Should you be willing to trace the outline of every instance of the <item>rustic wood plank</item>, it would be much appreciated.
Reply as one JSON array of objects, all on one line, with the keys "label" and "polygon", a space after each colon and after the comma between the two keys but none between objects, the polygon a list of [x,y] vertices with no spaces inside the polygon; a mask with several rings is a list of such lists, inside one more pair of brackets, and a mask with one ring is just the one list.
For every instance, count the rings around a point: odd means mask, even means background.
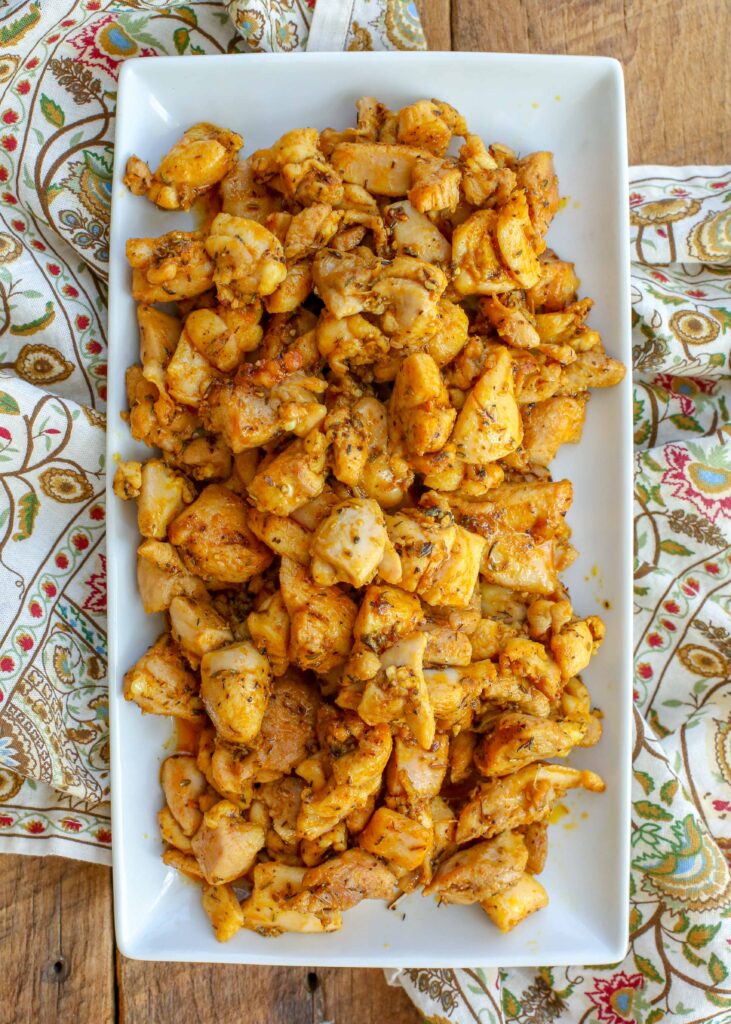
[{"label": "rustic wood plank", "polygon": [[115,1002],[111,873],[107,868],[51,857],[46,858],[4,855],[0,863],[0,947],[3,951],[2,970],[0,974],[0,1015],[7,1024],[61,1021],[111,1024],[115,1019]]},{"label": "rustic wood plank", "polygon": [[653,0],[556,0],[549,4],[541,0],[524,0],[507,4],[500,0],[452,0],[452,47],[457,50],[476,50],[602,54],[619,58],[625,67],[631,163],[716,163],[728,161],[731,150],[731,120],[728,116],[728,98],[731,93],[731,65],[726,56],[727,41],[731,36],[731,4],[710,0]]},{"label": "rustic wood plank", "polygon": [[338,1024],[418,1024],[423,1020],[402,988],[392,988],[387,985],[381,970],[348,970],[329,968],[315,971],[317,982],[314,992],[314,1009],[312,1024],[324,1024],[329,1021]]},{"label": "rustic wood plank", "polygon": [[416,0],[420,14],[429,50],[450,50],[452,45],[451,36],[451,0]]}]

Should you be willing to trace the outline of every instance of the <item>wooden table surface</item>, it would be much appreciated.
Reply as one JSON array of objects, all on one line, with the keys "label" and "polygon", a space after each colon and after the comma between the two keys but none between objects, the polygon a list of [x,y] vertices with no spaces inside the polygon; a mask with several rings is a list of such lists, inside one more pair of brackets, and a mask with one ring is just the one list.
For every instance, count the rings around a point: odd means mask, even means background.
[{"label": "wooden table surface", "polygon": [[[242,1024],[415,1024],[421,1019],[401,989],[388,989],[380,971],[155,964],[130,961],[115,953],[110,870],[58,859],[5,856],[0,875],[0,945],[3,951],[0,978],[0,1019],[9,1024],[105,1024],[116,1020],[125,1024]],[[496,0],[419,0],[430,49],[606,54],[621,59],[625,68],[632,163],[731,163],[731,68],[725,50],[731,31],[731,4],[723,0]]]}]

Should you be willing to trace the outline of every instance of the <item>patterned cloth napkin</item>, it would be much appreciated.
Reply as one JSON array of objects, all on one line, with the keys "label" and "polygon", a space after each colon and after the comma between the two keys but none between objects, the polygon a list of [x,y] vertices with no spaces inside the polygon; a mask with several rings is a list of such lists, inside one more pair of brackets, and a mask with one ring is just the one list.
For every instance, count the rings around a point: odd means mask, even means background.
[{"label": "patterned cloth napkin", "polygon": [[[112,3],[104,0],[11,3],[0,19],[0,484],[0,826],[0,852],[64,855],[108,864],[110,857],[106,713],[104,507],[104,403],[106,392],[106,276],[116,77],[126,56],[312,48],[424,48],[424,39],[413,2],[395,0],[281,0],[234,0],[229,4]],[[731,332],[731,168],[635,168],[632,172],[632,212],[636,473],[635,683],[636,716],[630,953],[623,964],[569,969],[390,972],[430,1021],[608,1022],[731,1021],[731,880],[724,854],[731,853],[731,449],[729,340]]]}]

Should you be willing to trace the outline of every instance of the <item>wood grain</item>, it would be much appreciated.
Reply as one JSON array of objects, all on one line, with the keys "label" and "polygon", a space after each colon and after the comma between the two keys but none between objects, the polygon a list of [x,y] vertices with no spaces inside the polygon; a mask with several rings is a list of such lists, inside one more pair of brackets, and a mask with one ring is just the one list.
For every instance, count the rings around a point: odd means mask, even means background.
[{"label": "wood grain", "polygon": [[728,162],[731,158],[731,66],[726,51],[731,32],[731,3],[714,0],[573,0],[514,0],[451,0],[452,49],[547,53],[602,54],[620,59],[625,69],[631,163],[699,164]]},{"label": "wood grain", "polygon": [[110,869],[53,857],[3,856],[0,874],[0,947],[2,951],[2,971],[0,975],[0,1019],[6,1024],[73,1022],[77,1024],[111,1024],[115,1019],[114,950]]}]

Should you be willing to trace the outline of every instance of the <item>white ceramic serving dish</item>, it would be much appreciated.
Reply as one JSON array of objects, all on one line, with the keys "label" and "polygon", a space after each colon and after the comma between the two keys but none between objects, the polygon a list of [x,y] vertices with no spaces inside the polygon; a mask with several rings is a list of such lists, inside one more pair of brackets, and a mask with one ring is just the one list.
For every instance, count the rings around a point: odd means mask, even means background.
[{"label": "white ceramic serving dish", "polygon": [[472,130],[490,141],[501,140],[521,152],[552,149],[566,205],[549,230],[549,245],[577,264],[584,294],[596,299],[590,323],[601,331],[608,353],[630,364],[630,322],[626,126],[621,66],[611,59],[466,53],[322,53],[149,59],[126,61],[119,81],[109,297],[108,524],[110,657],[109,665],[112,754],[115,912],[117,942],[124,955],[141,959],[308,965],[437,967],[605,963],[621,960],[627,944],[630,746],[631,738],[631,518],[632,458],[630,376],[620,387],[593,395],[581,445],[564,447],[555,463],[555,477],[569,476],[576,494],[569,518],[580,557],[566,575],[578,613],[601,612],[607,623],[607,640],[585,676],[594,700],[604,711],[604,735],[599,747],[573,755],[572,763],[599,771],[608,783],[605,795],[568,794],[569,814],[550,829],[548,866],[543,876],[551,904],[508,935],[499,934],[478,907],[442,906],[417,894],[401,901],[396,913],[369,901],[345,913],[343,931],[321,936],[286,935],[272,940],[243,930],[224,946],[217,943],[200,905],[199,889],[162,863],[155,815],[161,805],[158,766],[171,749],[172,728],[169,720],[143,715],[122,697],[122,675],[161,630],[161,616],[144,616],[135,587],[135,552],[138,540],[134,505],[121,503],[110,490],[115,457],[144,457],[146,449],[133,441],[123,420],[125,367],[138,360],[138,337],[124,248],[128,237],[153,236],[194,223],[190,217],[162,212],[126,191],[121,182],[126,161],[133,152],[154,164],[188,126],[209,119],[243,133],[246,153],[270,143],[284,132],[298,126],[337,127],[354,124],[354,101],[370,93],[394,108],[432,94],[458,107]]}]

